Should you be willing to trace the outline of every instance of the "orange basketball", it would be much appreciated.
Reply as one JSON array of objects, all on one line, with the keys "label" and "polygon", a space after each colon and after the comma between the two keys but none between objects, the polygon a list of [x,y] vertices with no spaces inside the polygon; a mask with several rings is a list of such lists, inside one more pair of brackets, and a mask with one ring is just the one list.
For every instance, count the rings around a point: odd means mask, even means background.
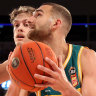
[{"label": "orange basketball", "polygon": [[57,65],[57,60],[55,54],[49,46],[43,43],[39,42],[31,41],[33,42],[28,42],[21,45],[22,46],[17,46],[14,50],[10,58],[9,63],[10,61],[8,68],[10,75],[12,78],[13,82],[21,88],[25,89],[26,90],[34,92],[40,90],[45,89],[40,87],[40,88],[34,86],[34,84],[42,84],[47,82],[48,81],[39,80],[41,79],[34,78],[34,74],[37,73],[38,75],[38,73],[42,75],[49,75],[44,72],[38,69],[37,70],[37,65],[41,64],[42,65],[48,68],[52,68],[51,69],[53,68],[47,64],[44,60],[45,57],[48,57],[55,62],[56,62]]}]

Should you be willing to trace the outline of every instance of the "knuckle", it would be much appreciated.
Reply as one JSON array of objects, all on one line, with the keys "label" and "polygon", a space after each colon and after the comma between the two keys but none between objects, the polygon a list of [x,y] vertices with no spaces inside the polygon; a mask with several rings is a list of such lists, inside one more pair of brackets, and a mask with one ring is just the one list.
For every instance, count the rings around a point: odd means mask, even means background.
[{"label": "knuckle", "polygon": [[55,78],[59,78],[59,74],[56,72],[55,74]]},{"label": "knuckle", "polygon": [[60,70],[58,70],[59,74],[62,74],[62,70],[58,69]]}]

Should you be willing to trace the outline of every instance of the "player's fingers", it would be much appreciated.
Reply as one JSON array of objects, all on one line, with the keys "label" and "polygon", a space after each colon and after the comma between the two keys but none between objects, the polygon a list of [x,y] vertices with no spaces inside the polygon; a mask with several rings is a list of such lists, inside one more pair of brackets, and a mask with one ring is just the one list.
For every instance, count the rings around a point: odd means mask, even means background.
[{"label": "player's fingers", "polygon": [[9,60],[12,54],[12,51],[11,51],[8,56],[8,58]]},{"label": "player's fingers", "polygon": [[49,82],[48,84],[35,84],[35,87],[45,87],[46,88],[50,86]]},{"label": "player's fingers", "polygon": [[45,57],[45,61],[52,67],[54,71],[58,71],[58,67],[56,63],[47,57]]},{"label": "player's fingers", "polygon": [[42,80],[47,81],[51,83],[54,83],[55,81],[55,79],[45,76],[38,74],[34,74],[34,77],[39,79]]},{"label": "player's fingers", "polygon": [[57,72],[55,72],[52,70],[48,68],[41,65],[38,65],[37,68],[42,71],[46,73],[52,77],[57,78],[57,74],[58,76]]}]

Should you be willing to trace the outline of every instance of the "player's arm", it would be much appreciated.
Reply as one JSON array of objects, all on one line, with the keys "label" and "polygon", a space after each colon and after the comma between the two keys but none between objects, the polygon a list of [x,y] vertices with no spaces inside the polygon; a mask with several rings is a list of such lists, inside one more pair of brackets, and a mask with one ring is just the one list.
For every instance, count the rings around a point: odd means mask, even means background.
[{"label": "player's arm", "polygon": [[6,67],[8,64],[8,60],[7,60],[1,64],[0,65],[0,83],[1,83],[10,79],[9,75],[6,69]]},{"label": "player's arm", "polygon": [[[7,92],[5,96],[19,96],[20,90],[20,88],[13,83],[11,83],[10,87],[9,87]],[[20,96],[21,96],[21,95],[20,94]],[[23,95],[22,94],[22,96],[23,96]],[[24,94],[24,96],[25,96],[25,95]]]},{"label": "player's arm", "polygon": [[96,53],[93,51],[85,48],[83,51],[82,55],[81,56],[81,62],[83,75],[82,90],[82,96],[95,96],[96,94]]},{"label": "player's arm", "polygon": [[19,95],[20,96],[29,96],[29,92],[27,90],[21,89]]}]

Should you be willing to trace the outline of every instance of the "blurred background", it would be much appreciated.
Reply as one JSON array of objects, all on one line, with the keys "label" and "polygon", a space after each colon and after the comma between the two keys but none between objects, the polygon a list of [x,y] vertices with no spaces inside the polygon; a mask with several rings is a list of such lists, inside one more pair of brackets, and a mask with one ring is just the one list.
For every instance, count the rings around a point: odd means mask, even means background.
[{"label": "blurred background", "polygon": [[[72,29],[71,29],[70,33],[69,33],[67,38],[67,42],[82,45],[87,46],[92,49],[96,51],[96,1],[94,0],[2,0],[0,3],[0,63],[1,63],[7,59],[8,57],[9,52],[13,50],[15,46],[14,44],[13,37],[13,29],[11,23],[10,25],[9,15],[11,11],[15,8],[19,7],[21,5],[28,6],[39,7],[39,5],[45,2],[52,2],[60,4],[68,8],[72,15],[73,19]],[[3,84],[3,85],[4,86],[0,85],[0,96],[4,96],[5,93],[10,82],[8,81]]]}]

